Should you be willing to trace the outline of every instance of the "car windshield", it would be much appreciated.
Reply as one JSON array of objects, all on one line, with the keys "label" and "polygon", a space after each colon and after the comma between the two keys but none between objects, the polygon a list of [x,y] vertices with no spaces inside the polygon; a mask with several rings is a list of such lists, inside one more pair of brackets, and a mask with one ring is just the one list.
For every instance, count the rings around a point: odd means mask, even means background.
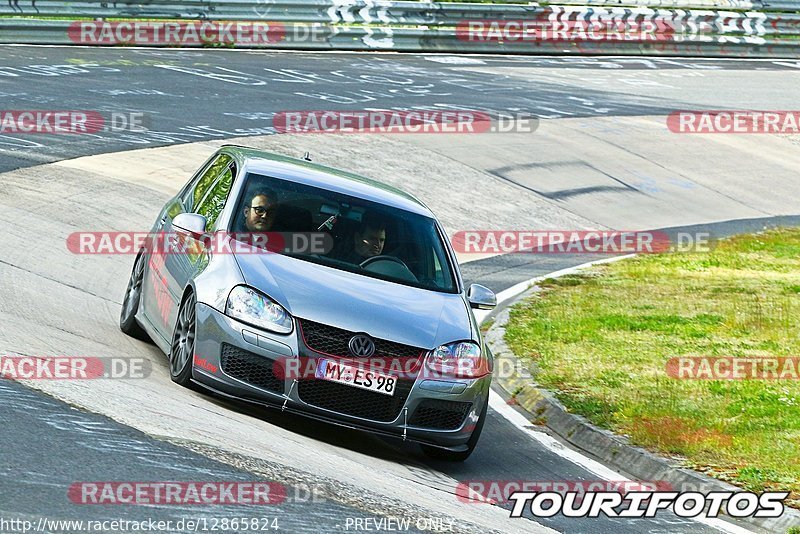
[{"label": "car windshield", "polygon": [[324,251],[281,250],[282,254],[362,275],[420,288],[451,293],[457,292],[453,270],[435,220],[429,217],[355,197],[278,178],[249,173],[240,196],[232,225],[233,234],[256,232],[314,233],[323,234],[328,245]]}]

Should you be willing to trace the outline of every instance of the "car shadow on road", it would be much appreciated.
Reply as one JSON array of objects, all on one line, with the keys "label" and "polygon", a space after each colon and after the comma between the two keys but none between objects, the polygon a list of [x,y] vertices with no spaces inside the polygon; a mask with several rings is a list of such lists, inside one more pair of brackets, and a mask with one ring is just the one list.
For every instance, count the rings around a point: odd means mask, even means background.
[{"label": "car shadow on road", "polygon": [[373,457],[393,462],[407,463],[411,460],[420,460],[419,448],[413,443],[403,443],[402,439],[379,436],[370,433],[316,420],[296,413],[282,412],[280,406],[271,407],[257,403],[226,398],[211,391],[198,387],[197,392],[207,400],[222,408],[255,418],[302,436]]}]

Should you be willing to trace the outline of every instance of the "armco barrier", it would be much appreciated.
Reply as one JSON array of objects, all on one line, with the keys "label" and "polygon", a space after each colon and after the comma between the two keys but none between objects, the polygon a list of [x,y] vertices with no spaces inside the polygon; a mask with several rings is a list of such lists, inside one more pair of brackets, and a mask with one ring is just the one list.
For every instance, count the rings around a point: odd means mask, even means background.
[{"label": "armco barrier", "polygon": [[[534,5],[469,3],[393,2],[381,0],[282,0],[258,1],[224,0],[202,1],[153,0],[138,2],[67,2],[15,0],[0,7],[0,43],[41,44],[122,44],[360,50],[386,50],[420,52],[544,54],[594,54],[800,58],[800,12],[790,11],[791,2],[780,0],[787,11],[767,11],[769,0],[761,0],[764,11],[611,7],[607,5]],[[148,19],[150,25],[181,23],[203,26],[214,21],[246,21],[268,25],[280,37],[261,42],[226,41],[164,42],[127,41],[119,37],[97,41],[76,39],[76,25],[119,26],[133,19]],[[674,0],[697,2],[736,2],[739,7],[747,0]]]},{"label": "armco barrier", "polygon": [[720,9],[728,10],[791,11],[800,11],[800,0],[669,0],[559,0],[560,4],[582,5],[612,7],[642,7],[674,9]]},{"label": "armco barrier", "polygon": [[[112,2],[98,1],[70,2],[43,0],[9,0],[8,5],[0,5],[0,15],[14,15],[60,17],[126,17],[214,19],[219,20],[269,20],[293,22],[348,23],[388,23],[448,25],[458,20],[476,18],[515,19],[526,14],[538,12],[542,7],[536,2],[509,4],[406,1],[370,0],[145,0],[137,2]],[[720,9],[742,11],[800,12],[800,0],[562,0],[559,4],[584,5],[596,7],[638,7],[672,9]]]},{"label": "armco barrier", "polygon": [[460,20],[477,18],[512,19],[524,18],[540,9],[535,5],[464,3],[442,3],[407,1],[357,0],[224,0],[203,1],[191,0],[154,0],[138,2],[63,2],[40,0],[34,2],[22,0],[14,4],[13,0],[9,6],[0,6],[0,15],[8,14],[68,17],[86,17],[123,18],[127,17],[154,18],[226,20],[267,20],[289,22],[374,24],[374,23],[451,25]]}]

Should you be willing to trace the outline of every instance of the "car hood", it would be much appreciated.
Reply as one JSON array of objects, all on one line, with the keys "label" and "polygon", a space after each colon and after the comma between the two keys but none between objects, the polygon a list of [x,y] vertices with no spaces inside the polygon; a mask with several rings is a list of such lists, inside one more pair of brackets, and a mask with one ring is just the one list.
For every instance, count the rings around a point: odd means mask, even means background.
[{"label": "car hood", "polygon": [[428,349],[457,340],[472,339],[471,324],[467,305],[462,295],[435,292],[385,281],[278,254],[237,254],[236,259],[247,284],[263,292],[283,306],[295,317],[309,320],[356,332],[365,332],[374,337]]}]

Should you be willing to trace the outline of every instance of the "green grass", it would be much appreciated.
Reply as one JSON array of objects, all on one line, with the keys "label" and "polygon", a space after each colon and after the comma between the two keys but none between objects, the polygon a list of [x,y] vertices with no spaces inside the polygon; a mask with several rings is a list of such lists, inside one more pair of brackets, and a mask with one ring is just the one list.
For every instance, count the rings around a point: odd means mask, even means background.
[{"label": "green grass", "polygon": [[791,504],[800,506],[800,380],[678,380],[666,376],[667,359],[680,356],[800,356],[800,229],[781,229],[755,235],[739,236],[722,242],[711,253],[679,253],[645,256],[594,268],[585,274],[544,281],[543,291],[513,308],[505,339],[519,356],[535,360],[538,369],[537,382],[553,391],[570,411],[584,415],[595,424],[628,436],[633,443],[684,459],[686,465],[754,491],[781,489],[792,491]]}]

